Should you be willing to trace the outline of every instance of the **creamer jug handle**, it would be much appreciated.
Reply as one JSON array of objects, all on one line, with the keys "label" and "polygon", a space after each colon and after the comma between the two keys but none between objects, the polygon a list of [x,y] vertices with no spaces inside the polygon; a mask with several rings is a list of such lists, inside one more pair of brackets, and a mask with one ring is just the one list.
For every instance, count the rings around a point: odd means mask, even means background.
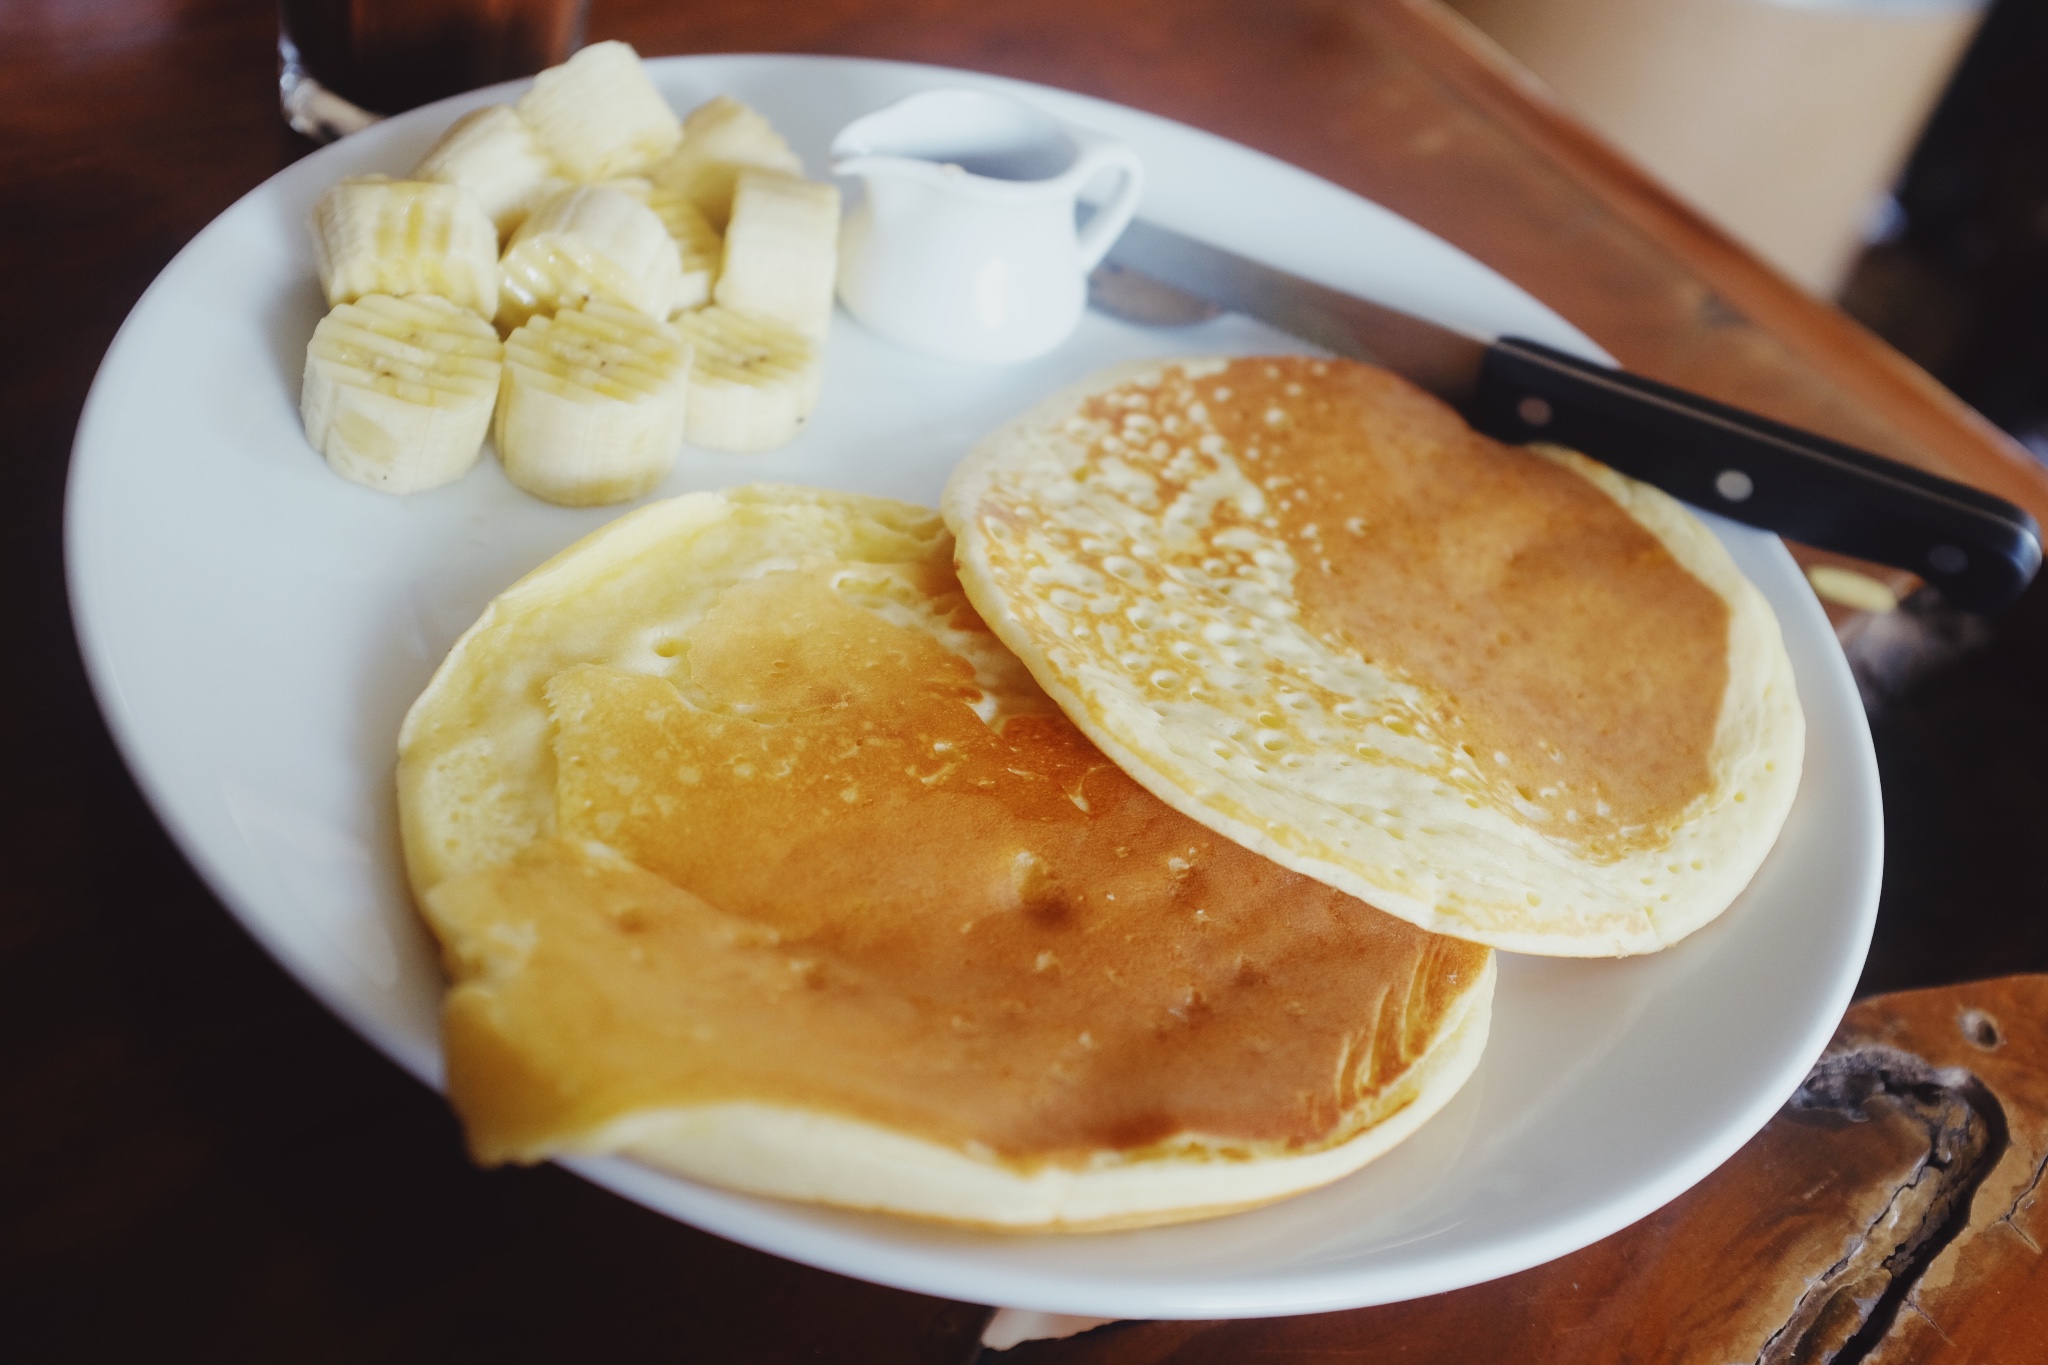
[{"label": "creamer jug handle", "polygon": [[1103,170],[1116,170],[1120,175],[1120,183],[1111,198],[1100,205],[1078,237],[1077,244],[1082,273],[1093,271],[1133,217],[1143,190],[1144,174],[1142,162],[1135,151],[1124,144],[1104,139],[1092,141],[1072,172],[1077,186],[1084,186]]}]

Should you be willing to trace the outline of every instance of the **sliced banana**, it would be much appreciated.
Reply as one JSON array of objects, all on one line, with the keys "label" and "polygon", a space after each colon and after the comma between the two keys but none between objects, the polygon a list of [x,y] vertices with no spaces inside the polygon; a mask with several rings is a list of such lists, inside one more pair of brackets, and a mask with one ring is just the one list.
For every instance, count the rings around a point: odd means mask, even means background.
[{"label": "sliced banana", "polygon": [[605,186],[626,192],[653,210],[678,248],[683,274],[682,284],[672,311],[682,311],[708,304],[723,253],[723,238],[688,198],[657,187],[644,177],[622,177],[602,182]]},{"label": "sliced banana", "polygon": [[499,391],[502,349],[496,332],[482,317],[442,298],[426,295],[403,298],[373,294],[335,307],[317,326],[308,348],[301,395],[301,413],[308,440],[341,476],[390,493],[410,493],[440,486],[464,475],[477,460]]},{"label": "sliced banana", "polygon": [[558,177],[553,162],[518,113],[509,105],[492,105],[466,115],[450,127],[414,168],[411,179],[457,185],[470,191],[496,227],[501,241],[510,235]]},{"label": "sliced banana", "polygon": [[624,304],[659,320],[673,312],[684,282],[680,254],[661,219],[630,192],[611,186],[577,186],[554,197],[530,214],[509,243],[497,270],[499,289],[496,317],[501,330],[517,327],[532,317],[600,298]]},{"label": "sliced banana", "polygon": [[673,150],[682,136],[681,123],[647,75],[634,49],[622,42],[608,40],[585,47],[561,65],[540,72],[516,109],[563,170],[575,180],[594,181],[638,173]]},{"label": "sliced banana", "polygon": [[438,296],[488,317],[497,309],[497,230],[472,193],[457,185],[366,177],[342,180],[317,201],[311,217],[317,273],[330,307],[373,294]]},{"label": "sliced banana", "polygon": [[832,312],[841,198],[836,186],[798,179],[775,172],[751,170],[739,174],[714,300],[723,307],[772,318],[817,341],[825,336]]},{"label": "sliced banana", "polygon": [[693,201],[715,229],[723,231],[729,219],[737,177],[743,169],[760,168],[801,176],[803,162],[764,116],[730,97],[720,96],[695,109],[684,122],[682,145],[647,171],[658,187]]},{"label": "sliced banana", "polygon": [[645,200],[661,221],[679,249],[683,280],[675,305],[678,310],[697,308],[709,302],[718,276],[724,247],[721,236],[691,200],[674,192],[653,187]]},{"label": "sliced banana", "polygon": [[777,321],[714,306],[681,315],[672,325],[695,349],[685,436],[691,444],[719,451],[754,452],[783,444],[799,432],[816,402],[822,378],[820,351],[808,338]]},{"label": "sliced banana", "polygon": [[672,327],[630,308],[595,298],[585,305],[530,320],[507,338],[494,435],[499,457],[509,478],[528,493],[565,506],[588,506],[631,499],[655,487],[672,466],[684,434],[693,349]]}]

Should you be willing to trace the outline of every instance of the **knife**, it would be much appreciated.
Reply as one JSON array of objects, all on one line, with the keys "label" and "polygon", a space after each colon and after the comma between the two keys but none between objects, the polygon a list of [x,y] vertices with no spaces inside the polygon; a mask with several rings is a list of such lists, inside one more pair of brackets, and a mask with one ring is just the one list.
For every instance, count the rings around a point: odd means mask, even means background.
[{"label": "knife", "polygon": [[1523,338],[1505,336],[1489,342],[1310,281],[1146,222],[1132,221],[1091,278],[1091,302],[1102,311],[1152,325],[1191,321],[1223,309],[1245,314],[1334,353],[1388,367],[1456,406],[1476,430],[1508,443],[1547,441],[1570,447],[1697,506],[1818,548],[1914,572],[1966,610],[1992,611],[2011,603],[2032,580],[2042,560],[2040,529],[2031,514],[1999,497],[1866,451]]}]

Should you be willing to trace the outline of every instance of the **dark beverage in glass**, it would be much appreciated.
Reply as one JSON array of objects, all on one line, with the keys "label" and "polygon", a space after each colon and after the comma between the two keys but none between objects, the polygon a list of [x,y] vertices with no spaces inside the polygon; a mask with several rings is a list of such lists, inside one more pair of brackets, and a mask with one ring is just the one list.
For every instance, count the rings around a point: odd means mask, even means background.
[{"label": "dark beverage in glass", "polygon": [[529,74],[564,60],[580,44],[588,0],[280,0],[281,97],[293,126],[315,138],[329,138],[387,115],[482,85]]}]

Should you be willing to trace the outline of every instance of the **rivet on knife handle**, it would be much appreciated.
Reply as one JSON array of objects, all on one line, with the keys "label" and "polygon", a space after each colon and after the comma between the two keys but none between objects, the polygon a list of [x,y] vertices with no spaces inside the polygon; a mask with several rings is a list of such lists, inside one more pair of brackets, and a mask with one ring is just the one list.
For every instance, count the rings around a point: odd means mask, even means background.
[{"label": "rivet on knife handle", "polygon": [[1909,570],[1937,586],[1950,601],[1967,609],[1993,611],[2019,596],[2041,564],[2040,530],[2031,515],[2003,499],[1889,459],[1519,338],[1508,337],[1489,347],[1469,414],[1476,428],[1511,442],[1548,441],[1571,447],[1699,506],[1819,548]]}]

